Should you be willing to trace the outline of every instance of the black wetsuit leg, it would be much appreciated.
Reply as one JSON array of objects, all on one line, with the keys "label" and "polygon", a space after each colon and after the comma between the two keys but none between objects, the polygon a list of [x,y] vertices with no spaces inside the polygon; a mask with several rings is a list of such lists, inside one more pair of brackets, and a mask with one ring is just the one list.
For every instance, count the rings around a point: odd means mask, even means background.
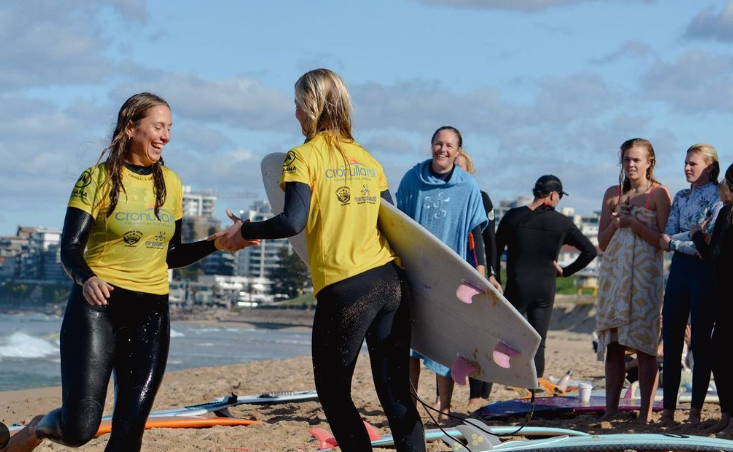
[{"label": "black wetsuit leg", "polygon": [[724,295],[725,288],[719,288],[717,316],[714,332],[712,338],[712,355],[718,359],[713,359],[713,372],[720,401],[720,407],[721,413],[733,414],[733,366],[730,359],[725,358],[730,352],[730,347],[733,342],[733,310],[729,299]]},{"label": "black wetsuit leg", "polygon": [[492,384],[490,383],[475,379],[469,377],[469,398],[479,398],[488,399],[490,395],[492,388]]},{"label": "black wetsuit leg", "polygon": [[535,276],[533,280],[519,280],[512,278],[507,281],[506,297],[519,313],[526,316],[528,321],[541,337],[541,341],[534,359],[538,377],[544,376],[546,338],[552,314],[556,284],[554,275],[550,277],[542,275],[537,276],[537,272],[526,271],[522,274]]},{"label": "black wetsuit leg", "polygon": [[351,381],[362,342],[366,336],[376,391],[388,419],[398,452],[425,451],[423,427],[418,413],[411,399],[409,388],[409,364],[410,324],[409,291],[403,271],[392,262],[325,287],[317,295],[318,303],[313,326],[312,349],[315,383],[319,398],[332,431],[342,451],[348,452],[372,450],[366,430],[362,426],[362,420],[351,399]]},{"label": "black wetsuit leg", "polygon": [[84,299],[81,286],[75,284],[72,289],[62,325],[60,339],[62,390],[62,407],[51,412],[43,418],[37,430],[40,436],[70,447],[78,447],[85,444],[94,437],[100,424],[109,380],[114,368],[116,374],[113,431],[105,451],[140,451],[144,424],[163,376],[169,345],[168,295],[156,295],[129,291],[117,287],[113,290],[106,306],[90,306]]},{"label": "black wetsuit leg", "polygon": [[663,337],[664,369],[663,388],[665,409],[675,409],[680,380],[680,365],[684,339],[684,332],[689,316],[691,320],[691,347],[695,361],[693,369],[693,390],[691,406],[695,408],[702,408],[709,383],[712,364],[711,344],[710,340],[714,319],[715,280],[713,267],[697,257],[676,253],[673,257],[664,297],[663,313]]}]

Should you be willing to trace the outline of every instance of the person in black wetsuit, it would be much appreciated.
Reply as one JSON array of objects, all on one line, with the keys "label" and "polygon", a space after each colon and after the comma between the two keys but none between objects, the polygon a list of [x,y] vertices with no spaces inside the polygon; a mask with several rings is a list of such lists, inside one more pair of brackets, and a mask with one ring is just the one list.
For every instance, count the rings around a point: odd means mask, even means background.
[{"label": "person in black wetsuit", "polygon": [[[587,266],[597,255],[596,248],[578,229],[569,218],[554,210],[564,194],[561,182],[556,176],[546,175],[538,179],[533,190],[534,199],[531,205],[510,209],[501,220],[496,234],[497,252],[500,256],[507,248],[507,280],[505,286],[505,296],[521,314],[526,315],[529,322],[542,337],[535,359],[538,378],[544,374],[544,356],[546,337],[553,308],[557,277],[568,277]],[[579,250],[580,254],[574,262],[563,268],[556,263],[560,249],[565,244],[573,246]]]},{"label": "person in black wetsuit", "polygon": [[340,449],[345,452],[372,451],[370,439],[351,397],[351,381],[362,344],[366,338],[375,388],[393,434],[397,452],[425,452],[423,424],[411,398],[409,383],[409,349],[411,332],[409,290],[404,272],[396,261],[396,255],[377,227],[377,219],[381,201],[392,202],[382,165],[354,140],[351,133],[351,103],[346,85],[338,75],[324,68],[306,72],[295,84],[296,117],[306,138],[305,143],[290,150],[284,159],[281,186],[285,191],[284,211],[267,221],[244,223],[229,213],[236,225],[211,237],[230,250],[238,250],[243,240],[256,238],[269,239],[291,237],[305,230],[308,259],[317,303],[312,332],[312,355],[315,384],[321,405]]},{"label": "person in black wetsuit", "polygon": [[700,256],[705,260],[714,264],[716,281],[715,294],[716,305],[715,314],[715,325],[712,337],[712,349],[710,355],[714,357],[712,369],[720,401],[721,421],[704,432],[709,433],[715,433],[723,431],[729,435],[733,434],[733,421],[731,415],[733,408],[733,368],[730,361],[727,357],[730,353],[730,348],[733,343],[733,304],[726,289],[725,282],[733,273],[733,164],[727,168],[724,181],[718,185],[718,195],[725,206],[719,211],[711,238],[706,236],[699,225],[693,225],[690,229],[690,235]]},{"label": "person in black wetsuit", "polygon": [[189,265],[216,251],[220,244],[204,240],[181,245],[182,205],[181,181],[175,173],[163,165],[161,152],[170,139],[171,115],[169,105],[161,97],[142,92],[129,98],[122,106],[110,145],[103,151],[100,161],[107,154],[107,160],[84,171],[73,189],[67,210],[61,240],[61,259],[65,269],[74,282],[64,316],[60,336],[62,407],[42,416],[37,416],[22,430],[13,436],[3,452],[31,451],[45,438],[72,448],[82,446],[94,437],[100,425],[110,376],[114,371],[115,401],[111,434],[105,451],[140,451],[145,424],[164,373],[168,355],[170,326],[168,308],[168,269]]}]

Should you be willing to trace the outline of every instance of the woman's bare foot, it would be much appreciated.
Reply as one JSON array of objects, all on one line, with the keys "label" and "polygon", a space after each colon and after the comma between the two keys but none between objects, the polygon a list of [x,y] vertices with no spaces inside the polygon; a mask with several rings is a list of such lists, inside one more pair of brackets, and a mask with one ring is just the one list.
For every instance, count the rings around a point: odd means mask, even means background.
[{"label": "woman's bare foot", "polygon": [[675,410],[669,409],[664,409],[661,417],[660,422],[664,424],[675,424],[677,423],[674,418]]},{"label": "woman's bare foot", "polygon": [[468,404],[467,409],[469,413],[472,413],[477,410],[483,406],[484,406],[485,400],[481,398],[470,398]]},{"label": "woman's bare foot", "polygon": [[597,420],[598,423],[606,421],[609,421],[613,419],[617,416],[618,412],[619,411],[614,411],[606,410],[602,416]]},{"label": "woman's bare foot", "polygon": [[686,421],[687,424],[691,424],[695,425],[700,423],[701,419],[701,409],[691,408],[688,418]]},{"label": "woman's bare foot", "polygon": [[10,440],[6,448],[2,449],[2,452],[29,452],[36,448],[43,440],[36,436],[36,428],[44,416],[40,415],[32,419],[32,421],[22,429],[10,438]]},{"label": "woman's bare foot", "polygon": [[438,421],[440,424],[444,424],[448,423],[451,419],[451,417],[449,416],[451,412],[450,407],[446,407],[448,408],[442,408],[440,409],[440,413],[438,417]]}]

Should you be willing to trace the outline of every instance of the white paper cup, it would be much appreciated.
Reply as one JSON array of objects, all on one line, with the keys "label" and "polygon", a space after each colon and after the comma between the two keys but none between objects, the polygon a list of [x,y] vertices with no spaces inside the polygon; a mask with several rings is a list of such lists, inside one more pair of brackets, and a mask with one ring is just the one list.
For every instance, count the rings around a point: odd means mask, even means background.
[{"label": "white paper cup", "polygon": [[590,401],[591,393],[593,388],[592,384],[582,382],[578,384],[578,396],[581,403],[589,403]]}]

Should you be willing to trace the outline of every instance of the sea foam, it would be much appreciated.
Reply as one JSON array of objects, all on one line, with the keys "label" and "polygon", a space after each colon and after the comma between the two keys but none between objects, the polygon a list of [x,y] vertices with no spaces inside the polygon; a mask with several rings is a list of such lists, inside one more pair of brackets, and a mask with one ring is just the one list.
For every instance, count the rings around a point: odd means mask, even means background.
[{"label": "sea foam", "polygon": [[50,342],[41,338],[31,336],[23,332],[16,332],[11,335],[6,337],[0,337],[0,358],[41,358],[49,356],[58,355],[59,349],[57,346]]}]

